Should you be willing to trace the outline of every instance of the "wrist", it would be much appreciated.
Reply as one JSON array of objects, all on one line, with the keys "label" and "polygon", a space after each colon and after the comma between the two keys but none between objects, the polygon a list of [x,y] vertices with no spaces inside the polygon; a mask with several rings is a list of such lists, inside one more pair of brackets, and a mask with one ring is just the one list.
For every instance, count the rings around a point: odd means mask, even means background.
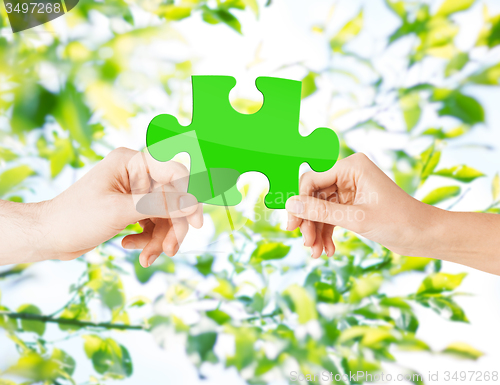
[{"label": "wrist", "polygon": [[58,251],[53,237],[54,231],[54,223],[51,222],[50,217],[53,210],[54,202],[53,200],[49,200],[31,204],[33,205],[30,215],[33,220],[33,227],[32,231],[33,237],[33,242],[31,242],[31,249],[36,254],[32,257],[34,261],[41,261],[58,258]]},{"label": "wrist", "polygon": [[0,201],[0,212],[2,212],[2,217],[0,217],[0,231],[2,234],[2,250],[0,250],[0,265],[35,262],[50,258],[50,239],[48,235],[50,227],[46,225],[46,214],[49,209],[50,202],[30,203],[20,203],[5,201]]},{"label": "wrist", "polygon": [[413,237],[416,241],[413,243],[412,248],[408,255],[421,257],[440,258],[442,246],[447,232],[447,224],[449,220],[450,212],[425,203],[419,202],[418,213],[417,219],[413,227]]}]

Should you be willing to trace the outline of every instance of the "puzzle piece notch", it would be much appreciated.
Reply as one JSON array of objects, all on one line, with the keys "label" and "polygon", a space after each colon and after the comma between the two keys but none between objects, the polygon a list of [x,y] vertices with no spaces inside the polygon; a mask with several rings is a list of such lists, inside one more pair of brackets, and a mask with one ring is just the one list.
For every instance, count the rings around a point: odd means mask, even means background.
[{"label": "puzzle piece notch", "polygon": [[[193,116],[191,124],[183,126],[171,115],[160,115],[153,119],[148,128],[147,135],[147,142],[151,155],[158,160],[165,161],[170,159],[179,152],[188,151],[193,144],[179,142],[179,146],[157,146],[153,149],[152,144],[166,143],[165,139],[185,134],[191,131],[195,131],[201,153],[195,156],[190,153],[192,165],[196,168],[205,167],[209,174],[214,169],[233,169],[235,174],[223,179],[225,183],[231,178],[236,186],[237,176],[247,172],[255,171],[263,173],[269,180],[270,188],[265,200],[267,208],[284,208],[287,197],[299,194],[299,169],[301,164],[307,162],[314,171],[325,171],[332,167],[337,160],[339,149],[338,139],[334,131],[327,128],[319,128],[305,138],[298,132],[299,124],[301,93],[301,83],[292,80],[264,77],[259,77],[256,81],[257,88],[263,93],[264,101],[262,108],[258,112],[248,115],[234,110],[229,101],[229,93],[236,84],[235,78],[224,76],[193,76]],[[240,201],[223,199],[224,195],[209,200],[211,204],[228,205],[236,205]],[[189,192],[198,191],[206,187],[190,182]],[[211,193],[215,192],[211,179]]]}]

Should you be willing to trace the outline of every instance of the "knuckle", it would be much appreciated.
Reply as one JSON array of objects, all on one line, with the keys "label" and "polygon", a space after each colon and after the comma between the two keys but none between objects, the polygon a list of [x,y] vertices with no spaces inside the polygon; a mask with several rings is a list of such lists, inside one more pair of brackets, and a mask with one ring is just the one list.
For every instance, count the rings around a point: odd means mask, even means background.
[{"label": "knuckle", "polygon": [[328,211],[327,210],[328,208],[326,204],[326,201],[320,200],[315,200],[314,204],[309,205],[309,207],[306,207],[307,212],[308,216],[311,220],[320,222],[324,222],[328,219],[329,215]]},{"label": "knuckle", "polygon": [[134,151],[124,147],[118,147],[110,152],[105,158],[111,161],[120,161],[126,158],[130,157],[130,156]]},{"label": "knuckle", "polygon": [[359,162],[364,162],[368,160],[369,160],[367,156],[363,153],[361,152],[355,153],[357,154],[352,155],[352,158]]},{"label": "knuckle", "polygon": [[326,201],[320,201],[319,204],[319,213],[318,211],[319,220],[324,223],[332,221],[331,220],[331,214],[329,210],[330,207],[328,206]]},{"label": "knuckle", "polygon": [[312,184],[312,179],[314,175],[314,174],[312,171],[308,171],[301,175],[299,179],[299,185],[300,187],[304,187],[309,185]]}]

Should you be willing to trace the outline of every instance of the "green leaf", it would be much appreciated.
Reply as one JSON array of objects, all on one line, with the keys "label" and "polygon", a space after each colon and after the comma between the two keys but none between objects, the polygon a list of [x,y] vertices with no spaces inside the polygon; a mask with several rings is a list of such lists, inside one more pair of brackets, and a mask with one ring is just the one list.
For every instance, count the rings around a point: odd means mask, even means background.
[{"label": "green leaf", "polygon": [[161,272],[169,274],[173,274],[175,271],[175,264],[172,259],[167,257],[163,254],[160,255],[153,265],[148,268],[142,267],[139,261],[139,252],[135,252],[130,254],[127,260],[134,265],[134,270],[137,278],[139,282],[143,284],[148,282],[152,276],[159,272]]},{"label": "green leaf", "polygon": [[383,282],[383,276],[376,274],[366,276],[357,278],[358,279],[352,278],[353,284],[349,296],[349,302],[356,303],[360,301],[364,298],[374,294],[378,291],[380,287]]},{"label": "green leaf", "polygon": [[148,298],[144,296],[139,296],[136,300],[129,305],[129,307],[138,307],[138,308],[142,307],[151,302],[152,301]]},{"label": "green leaf", "polygon": [[[147,324],[149,325],[150,330],[162,325],[170,325],[170,323],[171,319],[167,317],[158,315],[155,315],[147,320]],[[185,331],[189,330],[189,327],[187,327]],[[176,328],[176,332],[178,331]]]},{"label": "green leaf", "polygon": [[[18,321],[19,320],[8,317],[5,315],[0,315],[0,328],[2,328],[9,332],[15,332],[18,328]],[[9,309],[7,307],[0,305],[0,311],[7,311],[8,313]]]},{"label": "green leaf", "polygon": [[88,358],[91,358],[94,369],[100,374],[105,374],[112,378],[119,379],[131,376],[133,371],[132,363],[130,355],[126,348],[110,338],[104,339],[96,335],[83,335],[84,343],[84,349]]},{"label": "green leaf", "polygon": [[323,282],[317,282],[313,284],[316,291],[317,300],[318,302],[335,303],[339,302],[341,298],[341,294],[337,290],[335,285]]},{"label": "green leaf", "polygon": [[76,361],[69,355],[65,351],[55,348],[52,353],[51,360],[57,363],[59,370],[63,371],[70,376],[72,376],[74,372],[76,365]]},{"label": "green leaf", "polygon": [[431,348],[425,342],[418,339],[413,335],[409,334],[405,334],[402,338],[394,342],[396,343],[399,348],[403,350],[414,351],[431,351]]},{"label": "green leaf", "polygon": [[500,84],[500,63],[495,65],[487,68],[470,76],[467,80],[473,83],[481,85],[491,86],[495,86]]},{"label": "green leaf", "polygon": [[[46,325],[44,322],[33,320],[28,320],[22,319],[21,322],[22,330],[30,332],[34,332],[41,336],[45,333]],[[26,313],[30,314],[41,315],[41,311],[37,306],[30,304],[26,304],[19,307],[17,311],[21,313]]]},{"label": "green leaf", "polygon": [[228,280],[221,278],[217,278],[219,285],[211,291],[218,294],[227,299],[232,300],[234,297],[235,289],[232,283]]},{"label": "green leaf", "polygon": [[475,0],[445,0],[437,12],[436,16],[448,16],[454,13],[463,11],[469,9],[475,2]]},{"label": "green leaf", "polygon": [[395,307],[401,309],[407,310],[411,310],[411,306],[406,302],[404,298],[400,297],[385,297],[381,299],[380,304],[382,306]]},{"label": "green leaf", "polygon": [[461,342],[457,342],[451,344],[441,352],[446,354],[450,354],[456,357],[466,359],[476,360],[485,354],[474,348],[468,344]]},{"label": "green leaf", "polygon": [[302,79],[302,91],[301,98],[304,99],[316,92],[318,88],[315,81],[318,76],[318,74],[311,71]]},{"label": "green leaf", "polygon": [[492,184],[492,191],[493,199],[494,201],[498,201],[500,198],[500,175],[497,173],[493,179]]},{"label": "green leaf", "polygon": [[2,196],[9,192],[15,187],[17,186],[30,176],[34,175],[35,173],[32,168],[26,165],[22,165],[10,169],[3,172],[0,176],[0,196]]},{"label": "green leaf", "polygon": [[7,162],[11,161],[17,158],[18,156],[12,151],[8,149],[0,147],[0,160]]},{"label": "green leaf", "polygon": [[434,142],[430,147],[421,154],[422,169],[420,178],[422,183],[431,175],[437,166],[440,160],[441,156],[441,151],[436,150]]},{"label": "green leaf", "polygon": [[422,112],[420,105],[420,98],[418,93],[410,93],[400,98],[399,102],[402,110],[404,119],[407,127],[407,131],[411,131],[418,123],[420,119]]},{"label": "green leaf", "polygon": [[257,333],[255,328],[245,327],[238,328],[232,328],[228,330],[234,335],[235,343],[235,354],[226,358],[226,367],[234,366],[239,371],[253,363],[255,359],[256,351],[254,347],[257,337]]},{"label": "green leaf", "polygon": [[403,309],[399,318],[396,322],[397,327],[404,330],[415,334],[419,326],[419,322],[417,317],[416,316],[413,312],[413,311]]},{"label": "green leaf", "polygon": [[462,124],[446,132],[442,129],[430,128],[423,132],[422,135],[426,135],[433,136],[437,139],[451,139],[459,137],[469,132],[471,128],[469,125]]},{"label": "green leaf", "polygon": [[485,118],[484,110],[482,106],[475,98],[466,95],[458,91],[453,91],[445,89],[435,89],[432,99],[434,101],[440,101],[444,103],[438,112],[439,116],[451,116],[456,118],[469,125],[473,125],[484,122]]},{"label": "green leaf", "polygon": [[257,247],[253,252],[251,256],[251,263],[260,263],[263,261],[273,260],[280,259],[284,258],[289,252],[291,248],[290,246],[287,246],[280,242],[273,242],[260,241],[257,243]]},{"label": "green leaf", "polygon": [[445,69],[445,76],[448,77],[453,75],[461,71],[469,61],[469,55],[468,53],[460,52],[451,59],[448,63]]},{"label": "green leaf", "polygon": [[[90,313],[85,303],[76,304],[74,303],[65,308],[60,316],[61,318],[78,320],[83,321],[90,321]],[[81,326],[75,325],[63,324],[59,324],[59,328],[64,331],[69,330],[77,330],[81,329]]]},{"label": "green leaf", "polygon": [[214,10],[204,6],[202,16],[204,21],[210,24],[217,24],[221,22],[227,25],[234,30],[240,34],[242,34],[241,25],[237,18],[232,14],[228,11],[224,9],[216,9]]},{"label": "green leaf", "polygon": [[430,258],[420,257],[412,257],[404,256],[400,258],[402,258],[402,262],[390,270],[391,274],[395,275],[406,272],[415,271],[425,271],[426,266],[434,260]]},{"label": "green leaf", "polygon": [[164,16],[168,20],[178,21],[188,17],[191,15],[192,7],[188,6],[178,6],[170,4],[159,8],[158,13],[160,16]]},{"label": "green leaf", "polygon": [[187,342],[187,353],[190,354],[194,353],[198,353],[202,362],[205,361],[212,361],[216,358],[213,352],[214,347],[217,339],[217,333],[213,332],[208,332],[195,335],[189,335]]},{"label": "green leaf", "polygon": [[500,44],[500,16],[496,16],[492,21],[492,25],[486,40],[488,47],[492,48],[495,47]]},{"label": "green leaf", "polygon": [[344,45],[354,39],[361,31],[363,27],[363,11],[361,10],[355,17],[344,25],[341,29],[330,41],[330,45],[331,49],[335,52],[342,52]]},{"label": "green leaf", "polygon": [[216,309],[216,310],[206,312],[206,315],[213,320],[218,324],[221,325],[231,320],[231,317],[226,313],[220,310]]},{"label": "green leaf", "polygon": [[467,274],[466,273],[454,274],[443,273],[439,272],[440,273],[435,273],[428,276],[424,279],[417,292],[417,294],[429,294],[440,293],[444,291],[449,291],[453,290],[459,286]]},{"label": "green leaf", "polygon": [[5,373],[17,375],[30,379],[36,382],[51,381],[58,377],[58,363],[53,360],[44,358],[37,353],[28,350],[28,352],[20,357],[16,364],[7,369]]},{"label": "green leaf", "polygon": [[56,100],[56,96],[41,86],[27,80],[25,83],[18,87],[14,100],[14,106],[11,121],[11,126],[14,133],[18,134],[38,128],[40,128],[44,125],[47,115],[51,114],[55,106]]},{"label": "green leaf", "polygon": [[293,305],[293,310],[298,316],[298,322],[302,324],[309,322],[311,320],[317,319],[317,315],[315,303],[313,299],[306,290],[302,287],[295,284],[290,286],[284,291],[283,295],[291,300],[291,302]]},{"label": "green leaf", "polygon": [[92,358],[93,354],[100,348],[102,342],[103,342],[102,338],[96,335],[85,335],[81,337],[84,339],[84,350],[88,358]]},{"label": "green leaf", "polygon": [[62,128],[69,131],[72,139],[76,140],[83,147],[90,147],[92,140],[92,129],[89,123],[91,113],[83,98],[83,94],[77,90],[73,84],[67,83],[64,90],[59,94],[57,105],[54,111],[54,116]]},{"label": "green leaf", "polygon": [[403,151],[395,151],[396,158],[393,164],[392,171],[394,175],[395,181],[406,193],[413,196],[417,189],[420,182],[420,177],[419,173],[417,169],[417,161],[411,157]]},{"label": "green leaf", "polygon": [[443,317],[452,321],[470,323],[463,309],[453,300],[451,296],[447,296],[439,295],[433,294],[435,295],[425,295],[422,297],[418,297],[417,301],[424,306],[429,307],[437,313]]},{"label": "green leaf", "polygon": [[458,165],[453,167],[436,171],[433,175],[437,175],[450,178],[466,183],[472,182],[474,180],[485,175],[479,171],[475,169],[465,165]]},{"label": "green leaf", "polygon": [[404,1],[389,0],[385,0],[385,3],[390,10],[391,10],[397,15],[401,18],[404,19],[406,18],[406,14],[405,5]]},{"label": "green leaf", "polygon": [[205,254],[201,256],[197,256],[197,263],[194,267],[204,276],[208,276],[212,271],[212,267],[214,259],[214,256],[209,254]]},{"label": "green leaf", "polygon": [[73,161],[75,157],[73,147],[69,139],[65,139],[57,138],[55,141],[55,149],[50,153],[49,157],[51,173],[52,178],[56,177],[63,169],[67,164]]},{"label": "green leaf", "polygon": [[458,186],[447,186],[445,187],[436,188],[436,189],[432,191],[422,199],[422,203],[423,202],[430,205],[435,205],[446,200],[459,196],[461,192],[461,188]]},{"label": "green leaf", "polygon": [[113,277],[105,277],[104,284],[100,287],[99,292],[100,297],[103,302],[109,309],[113,310],[118,308],[122,308],[125,304],[125,296],[122,282],[121,281],[118,276]]}]

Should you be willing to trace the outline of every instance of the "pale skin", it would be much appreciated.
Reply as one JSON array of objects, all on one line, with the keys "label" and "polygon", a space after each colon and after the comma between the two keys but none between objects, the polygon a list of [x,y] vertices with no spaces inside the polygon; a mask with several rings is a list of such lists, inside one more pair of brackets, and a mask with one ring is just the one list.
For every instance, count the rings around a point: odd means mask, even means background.
[{"label": "pale skin", "polygon": [[[177,253],[190,225],[199,229],[203,223],[202,206],[187,191],[188,170],[178,162],[157,162],[146,153],[121,148],[115,150],[76,183],[52,200],[29,204],[0,201],[0,232],[1,236],[0,265],[41,261],[49,259],[73,260],[118,234],[128,225],[138,222],[143,229],[143,233],[127,235],[122,241],[123,248],[141,250],[139,260],[143,267],[149,267],[162,252],[171,257]],[[451,212],[427,205],[408,195],[363,154],[359,153],[339,161],[330,171],[322,173],[309,172],[303,175],[300,182],[300,195],[288,199],[286,206],[289,215],[288,230],[301,229],[305,246],[312,247],[312,258],[318,258],[324,251],[329,257],[335,253],[332,237],[334,226],[340,226],[381,244],[396,253],[408,256],[430,257],[458,263],[500,276],[500,216],[495,214]],[[147,198],[149,212],[138,211],[138,201]]]},{"label": "pale skin", "polygon": [[342,227],[383,245],[395,253],[407,256],[429,257],[466,265],[487,272],[500,275],[500,215],[484,213],[454,212],[444,210],[422,203],[406,193],[361,152],[337,162],[331,170],[323,173],[308,172],[303,175],[300,182],[300,195],[290,198],[285,205],[289,215],[287,230],[293,230],[300,227],[304,240],[304,245],[312,248],[312,258],[319,258],[324,250],[327,256],[332,256],[336,250],[331,236],[336,225]]},{"label": "pale skin", "polygon": [[[127,226],[138,222],[143,229],[143,233],[127,235],[121,243],[126,249],[142,249],[139,258],[142,267],[149,267],[162,252],[169,256],[176,254],[188,230],[188,224],[200,229],[203,222],[202,208],[194,196],[187,193],[188,170],[180,162],[157,162],[147,154],[124,148],[120,148],[113,151],[90,171],[68,189],[52,200],[29,204],[0,201],[0,232],[1,236],[0,265],[42,261],[48,259],[72,260],[88,252],[119,233]],[[141,198],[145,198],[153,215],[137,211],[136,204]]]}]

